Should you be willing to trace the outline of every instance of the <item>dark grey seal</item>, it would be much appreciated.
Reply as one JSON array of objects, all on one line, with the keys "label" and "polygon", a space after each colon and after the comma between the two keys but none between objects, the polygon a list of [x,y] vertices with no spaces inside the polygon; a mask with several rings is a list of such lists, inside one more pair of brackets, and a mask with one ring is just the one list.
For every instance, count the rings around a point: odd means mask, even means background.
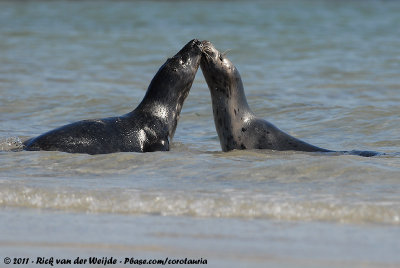
[{"label": "dark grey seal", "polygon": [[30,140],[24,142],[24,150],[35,151],[39,150],[54,151],[61,151],[71,153],[104,154],[118,152],[140,152],[169,151],[170,143],[174,135],[183,103],[188,95],[200,63],[202,52],[201,48],[202,44],[197,40],[192,40],[187,44],[173,57],[168,59],[160,68],[152,80],[142,101],[135,110],[122,116],[93,120],[87,120],[75,122],[50,131]]},{"label": "dark grey seal", "polygon": [[[209,88],[211,94],[214,120],[221,146],[223,151],[250,149],[268,149],[282,151],[289,150],[311,152],[336,152],[312,145],[293,137],[282,131],[272,124],[262,119],[258,118],[251,110],[247,102],[240,74],[234,65],[208,41],[203,41],[203,55],[200,66]],[[348,152],[339,152],[366,156],[373,156],[379,153],[366,151],[352,151]]]}]

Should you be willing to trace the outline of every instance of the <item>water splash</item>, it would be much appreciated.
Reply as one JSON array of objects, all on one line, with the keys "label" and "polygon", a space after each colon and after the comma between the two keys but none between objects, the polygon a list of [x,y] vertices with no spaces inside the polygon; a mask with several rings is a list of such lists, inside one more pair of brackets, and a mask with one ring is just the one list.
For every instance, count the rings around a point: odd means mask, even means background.
[{"label": "water splash", "polygon": [[20,138],[15,136],[11,137],[0,138],[0,151],[8,151],[6,152],[15,151],[22,151],[23,149],[23,144]]}]

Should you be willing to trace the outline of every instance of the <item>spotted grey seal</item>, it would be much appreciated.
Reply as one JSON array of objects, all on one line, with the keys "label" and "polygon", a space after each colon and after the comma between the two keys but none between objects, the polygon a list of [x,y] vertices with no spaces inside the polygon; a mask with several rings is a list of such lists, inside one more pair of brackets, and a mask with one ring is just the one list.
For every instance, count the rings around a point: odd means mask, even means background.
[{"label": "spotted grey seal", "polygon": [[160,68],[152,80],[142,101],[134,111],[121,116],[102,119],[78,121],[50,131],[30,140],[24,141],[24,149],[31,151],[43,150],[50,151],[60,151],[72,153],[102,154],[118,152],[138,152],[169,151],[170,143],[174,135],[183,103],[188,95],[200,63],[202,53],[201,42],[195,39],[186,44],[176,55],[166,61]]},{"label": "spotted grey seal", "polygon": [[[209,88],[211,94],[214,120],[221,146],[223,151],[251,149],[267,149],[283,151],[289,150],[311,152],[336,152],[312,145],[298,139],[282,131],[269,122],[259,118],[252,112],[247,102],[240,74],[238,70],[226,56],[221,53],[208,41],[202,41],[203,47],[203,55],[200,66]],[[378,152],[362,151],[345,151],[340,153],[354,154],[364,156],[375,156]]]}]

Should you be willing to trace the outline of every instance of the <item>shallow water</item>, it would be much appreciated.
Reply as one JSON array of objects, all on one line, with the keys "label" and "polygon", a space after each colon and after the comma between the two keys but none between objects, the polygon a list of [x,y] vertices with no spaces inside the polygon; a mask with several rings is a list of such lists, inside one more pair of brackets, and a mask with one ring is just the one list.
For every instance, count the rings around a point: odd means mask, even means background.
[{"label": "shallow water", "polygon": [[[52,256],[62,258],[102,256],[149,258],[206,258],[210,267],[263,267],[267,264],[276,267],[394,267],[400,264],[400,119],[400,3],[395,1],[202,1],[68,1],[0,1],[0,215],[0,264],[5,256],[22,257]],[[381,156],[369,158],[347,155],[253,150],[222,153],[214,126],[209,92],[201,72],[197,76],[183,109],[170,152],[139,153],[122,153],[94,156],[56,152],[13,152],[22,140],[74,121],[120,115],[129,112],[140,102],[151,79],[163,62],[193,38],[211,40],[220,51],[228,50],[228,56],[241,72],[249,104],[254,112],[290,134],[320,147],[336,150],[369,150],[387,153]]]}]

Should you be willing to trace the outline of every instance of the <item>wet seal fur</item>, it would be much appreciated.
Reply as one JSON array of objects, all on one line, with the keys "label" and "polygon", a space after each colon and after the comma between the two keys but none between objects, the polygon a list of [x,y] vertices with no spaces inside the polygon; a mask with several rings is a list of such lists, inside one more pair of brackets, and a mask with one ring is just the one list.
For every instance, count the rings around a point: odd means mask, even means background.
[{"label": "wet seal fur", "polygon": [[[203,55],[200,66],[209,88],[211,94],[214,120],[221,146],[223,151],[251,149],[268,149],[282,151],[288,150],[310,152],[337,152],[317,147],[307,143],[289,135],[267,121],[259,118],[252,112],[247,102],[241,78],[239,72],[226,56],[222,54],[208,41],[202,41],[203,47]],[[345,151],[340,153],[359,155],[368,157],[377,155],[377,152],[365,151]]]},{"label": "wet seal fur", "polygon": [[71,153],[104,154],[118,152],[140,152],[169,151],[171,141],[174,135],[183,103],[188,95],[200,63],[202,54],[201,43],[197,40],[192,40],[187,44],[173,57],[168,59],[160,68],[152,80],[142,101],[134,111],[121,116],[102,119],[78,121],[50,131],[30,140],[24,141],[24,149],[30,151],[44,150],[49,151],[61,151]]}]

